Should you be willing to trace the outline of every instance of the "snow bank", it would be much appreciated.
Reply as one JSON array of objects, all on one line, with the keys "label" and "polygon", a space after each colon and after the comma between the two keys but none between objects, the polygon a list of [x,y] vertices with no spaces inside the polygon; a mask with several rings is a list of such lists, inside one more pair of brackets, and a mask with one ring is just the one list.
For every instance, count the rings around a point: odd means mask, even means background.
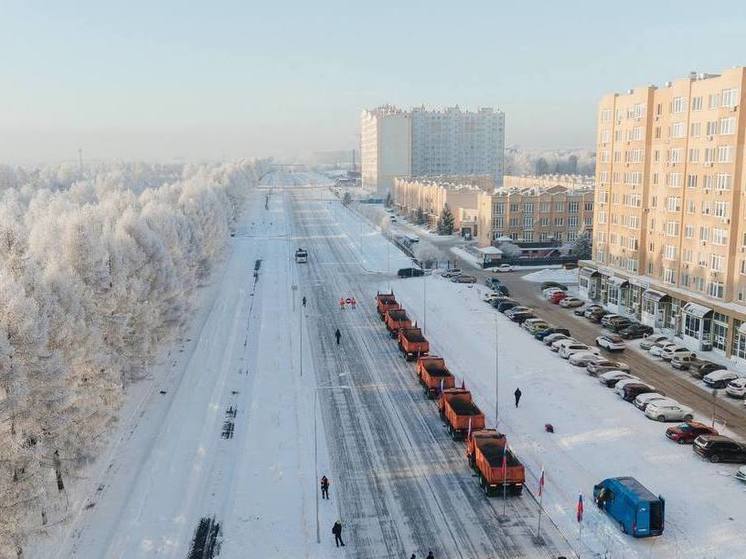
[{"label": "snow bank", "polygon": [[578,284],[578,269],[573,269],[569,270],[561,268],[562,269],[554,268],[556,269],[547,268],[522,276],[522,279],[531,282],[541,283],[547,281],[555,281],[566,285],[569,284]]},{"label": "snow bank", "polygon": [[257,183],[263,162],[243,162],[218,166],[167,166],[136,164],[103,165],[83,172],[71,166],[27,170],[0,168],[0,462],[0,557],[15,556],[30,531],[59,520],[64,511],[65,484],[102,446],[128,383],[141,377],[152,356],[174,335],[190,312],[193,292],[223,253],[231,224],[240,211],[247,189]]}]

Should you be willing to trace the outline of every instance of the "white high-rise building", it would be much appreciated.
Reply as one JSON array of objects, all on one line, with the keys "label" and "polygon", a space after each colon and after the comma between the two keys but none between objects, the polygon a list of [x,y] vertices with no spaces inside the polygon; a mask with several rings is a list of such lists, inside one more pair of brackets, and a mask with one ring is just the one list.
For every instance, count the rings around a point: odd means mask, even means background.
[{"label": "white high-rise building", "polygon": [[409,176],[411,172],[411,115],[393,106],[384,106],[368,111],[363,111],[361,118],[361,178],[363,187],[373,189],[382,194],[392,190],[394,177],[401,176]]},{"label": "white high-rise building", "polygon": [[504,170],[504,113],[490,108],[482,108],[475,112],[461,110],[458,106],[439,110],[427,110],[423,107],[415,108],[410,113],[389,105],[369,111],[363,111],[361,119],[361,156],[363,185],[383,193],[391,190],[393,178],[397,176],[444,176],[486,175],[493,177],[497,186],[502,185]]}]

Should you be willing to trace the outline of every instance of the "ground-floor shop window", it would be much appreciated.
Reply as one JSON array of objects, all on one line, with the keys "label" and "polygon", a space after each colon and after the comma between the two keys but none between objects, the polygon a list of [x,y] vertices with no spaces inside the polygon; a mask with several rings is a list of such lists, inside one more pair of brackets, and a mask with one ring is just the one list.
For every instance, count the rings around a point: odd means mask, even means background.
[{"label": "ground-floor shop window", "polygon": [[701,322],[699,318],[692,316],[688,314],[685,314],[684,330],[684,334],[691,337],[699,338]]},{"label": "ground-floor shop window", "polygon": [[725,351],[728,332],[728,316],[716,312],[713,316],[712,329],[712,341],[713,347],[722,351]]}]

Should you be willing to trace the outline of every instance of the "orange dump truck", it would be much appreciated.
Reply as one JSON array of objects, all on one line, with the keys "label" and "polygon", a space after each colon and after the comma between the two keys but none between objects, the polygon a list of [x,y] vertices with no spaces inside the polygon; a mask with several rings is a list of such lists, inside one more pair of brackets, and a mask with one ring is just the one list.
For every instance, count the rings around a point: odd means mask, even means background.
[{"label": "orange dump truck", "polygon": [[392,338],[396,338],[400,329],[405,328],[412,328],[412,323],[404,309],[399,308],[397,309],[393,309],[386,311],[384,318],[386,326]]},{"label": "orange dump truck", "polygon": [[376,296],[376,301],[377,311],[381,319],[384,320],[384,318],[386,311],[400,308],[400,306],[397,302],[393,293],[378,293]]},{"label": "orange dump truck", "polygon": [[[525,471],[523,466],[508,446],[506,451],[507,440],[505,435],[493,429],[483,429],[473,431],[467,442],[466,454],[470,465],[478,473],[480,480],[480,485],[487,496],[494,496],[500,494],[521,495],[525,481]],[[503,470],[503,459],[506,463]]]},{"label": "orange dump truck", "polygon": [[401,328],[398,334],[398,345],[404,356],[407,361],[414,360],[420,356],[427,355],[429,351],[429,341],[423,336],[420,328]]},{"label": "orange dump truck", "polygon": [[442,389],[453,388],[455,384],[455,379],[446,366],[445,361],[442,357],[432,356],[419,357],[417,364],[417,374],[420,382],[423,386],[427,397],[432,399],[438,395]]},{"label": "orange dump truck", "polygon": [[451,437],[455,440],[461,440],[465,439],[470,430],[473,431],[484,429],[485,425],[485,420],[484,415],[478,407],[473,403],[471,394],[468,390],[458,389],[443,390],[439,402],[439,408],[441,408],[441,414],[446,424]]}]

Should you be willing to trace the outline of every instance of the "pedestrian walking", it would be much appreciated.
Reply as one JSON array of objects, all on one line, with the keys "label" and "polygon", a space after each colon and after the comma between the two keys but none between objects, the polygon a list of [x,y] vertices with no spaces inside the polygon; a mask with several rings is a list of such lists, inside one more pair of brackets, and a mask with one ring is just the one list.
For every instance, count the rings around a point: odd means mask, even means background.
[{"label": "pedestrian walking", "polygon": [[342,529],[341,521],[337,520],[333,526],[332,531],[335,537],[335,543],[338,548],[341,545],[343,548],[345,545],[341,537]]},{"label": "pedestrian walking", "polygon": [[410,558],[411,559],[416,559],[416,554],[413,553]]},{"label": "pedestrian walking", "polygon": [[350,300],[351,306],[353,310],[356,309],[356,300],[353,296]]},{"label": "pedestrian walking", "polygon": [[335,334],[334,333],[336,340],[338,346],[340,343],[341,333],[339,329],[336,329]]},{"label": "pedestrian walking", "polygon": [[303,296],[302,299],[302,306],[305,307],[306,307],[307,300],[305,296]]},{"label": "pedestrian walking", "polygon": [[339,301],[340,309],[343,310],[345,309],[345,301],[343,297],[340,297]]},{"label": "pedestrian walking", "polygon": [[429,551],[429,553],[426,558],[427,559],[434,559],[434,556],[432,551]]},{"label": "pedestrian walking", "polygon": [[517,388],[514,393],[515,399],[515,407],[517,408],[519,405],[519,403],[522,393],[520,389],[521,388]]},{"label": "pedestrian walking", "polygon": [[329,499],[328,491],[329,489],[329,482],[328,478],[324,475],[321,479],[321,483],[322,499]]}]

